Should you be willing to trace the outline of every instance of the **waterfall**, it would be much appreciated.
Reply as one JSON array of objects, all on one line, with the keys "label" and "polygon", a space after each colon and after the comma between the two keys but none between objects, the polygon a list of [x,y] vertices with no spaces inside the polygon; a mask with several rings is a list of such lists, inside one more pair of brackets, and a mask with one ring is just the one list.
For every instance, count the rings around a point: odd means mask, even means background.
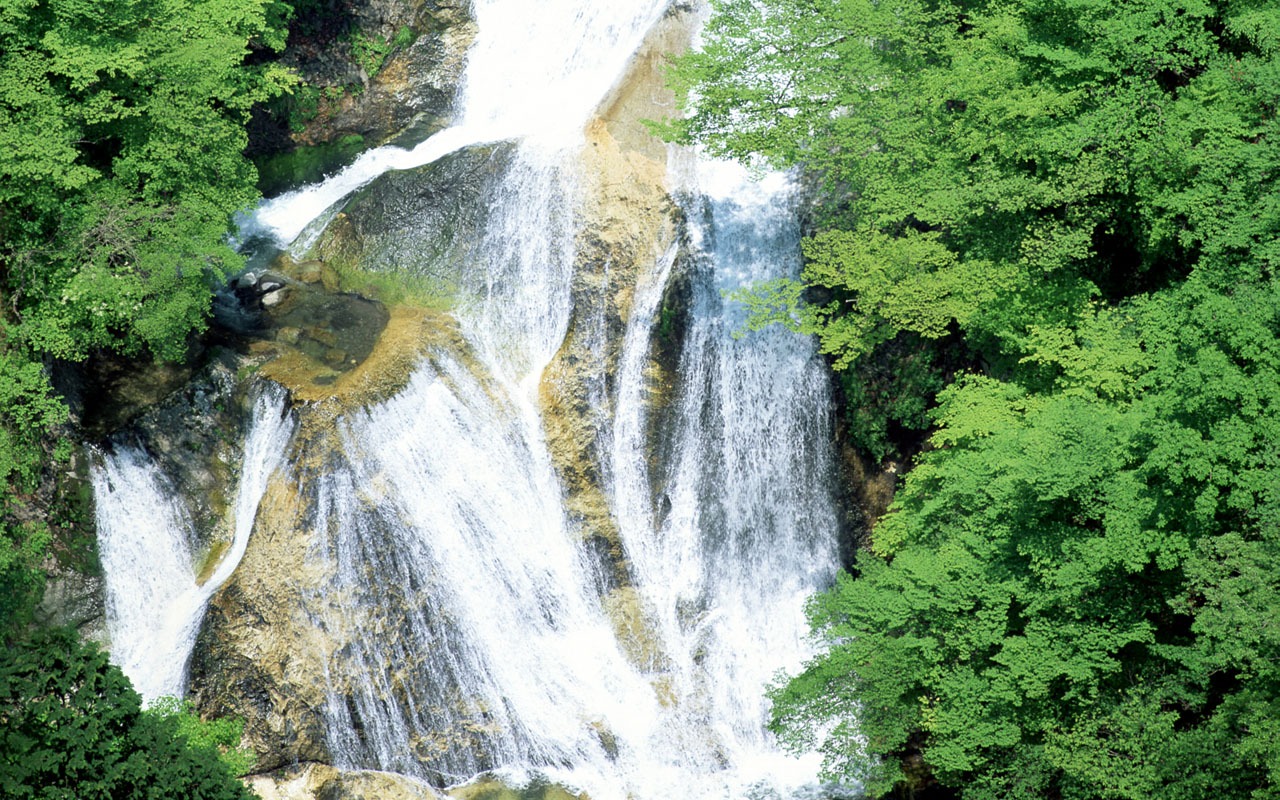
[{"label": "waterfall", "polygon": [[184,694],[188,661],[207,602],[233,572],[246,550],[257,508],[271,474],[279,465],[293,430],[290,419],[283,413],[284,395],[277,387],[266,387],[256,396],[245,444],[242,469],[236,492],[232,541],[207,579],[195,574],[195,531],[190,514],[157,463],[138,444],[118,442],[110,451],[96,453],[90,472],[95,498],[99,553],[106,581],[107,629],[112,660],[122,669],[145,700]]},{"label": "waterfall", "polygon": [[[319,715],[328,752],[339,769],[391,771],[443,786],[492,771],[516,786],[543,777],[600,799],[817,797],[816,760],[784,754],[765,729],[768,684],[809,656],[802,602],[832,580],[837,562],[828,380],[812,341],[779,329],[742,334],[744,315],[724,293],[800,269],[795,187],[781,174],[754,180],[740,168],[674,153],[667,181],[681,205],[685,235],[655,245],[634,286],[613,285],[608,262],[591,299],[575,287],[584,247],[584,127],[668,5],[667,0],[555,1],[475,0],[479,35],[468,59],[457,124],[412,149],[378,148],[335,176],[265,202],[242,226],[242,236],[265,235],[302,256],[347,195],[390,170],[415,167],[477,142],[512,141],[513,153],[486,198],[484,228],[455,267],[464,289],[453,312],[461,340],[429,345],[399,392],[297,438],[296,477],[302,518],[292,521],[314,582],[299,589],[300,617],[313,625],[324,686]],[[195,585],[187,514],[155,465],[139,449],[120,443],[94,472],[111,605],[113,654],[148,695],[180,692],[191,640],[216,581]],[[589,387],[592,472],[616,535],[613,552],[603,554],[570,511],[547,430],[544,377],[575,334],[599,362]],[[215,573],[219,586],[240,561],[265,480],[293,432],[274,398],[255,412],[237,504],[236,547]],[[655,354],[673,281],[688,287],[672,386],[654,386]],[[603,311],[581,307],[634,291],[612,342]],[[258,462],[255,436],[270,440]]]},{"label": "waterfall", "polygon": [[[255,212],[240,221],[241,239],[264,235],[287,247],[318,219],[323,221],[341,199],[390,170],[420,167],[467,146],[509,139],[521,139],[560,151],[578,140],[591,111],[617,78],[651,26],[665,10],[669,0],[616,0],[595,4],[562,0],[534,3],[505,0],[473,0],[473,10],[480,32],[470,51],[459,98],[460,120],[411,149],[387,146],[364,152],[354,163],[323,182],[295,190],[263,203]],[[308,237],[300,243],[302,250],[312,242]]]},{"label": "waterfall", "polygon": [[[728,291],[799,271],[799,236],[793,188],[782,174],[755,181],[739,165],[703,162],[683,177],[686,211],[695,222],[692,317],[680,357],[680,402],[657,443],[664,452],[655,476],[635,454],[645,450],[639,371],[629,351],[624,364],[613,451],[613,494],[640,594],[656,618],[667,659],[673,717],[663,727],[669,737],[679,737],[680,767],[667,788],[671,794],[690,784],[691,769],[701,783],[697,796],[746,796],[763,786],[796,788],[812,780],[818,765],[814,757],[795,760],[780,753],[764,729],[768,711],[763,692],[781,669],[795,670],[811,652],[805,637],[804,600],[835,577],[837,521],[831,491],[834,469],[830,453],[829,386],[811,341],[775,329],[744,334],[745,314],[723,297]],[[631,327],[641,330],[654,324],[651,294]]]}]

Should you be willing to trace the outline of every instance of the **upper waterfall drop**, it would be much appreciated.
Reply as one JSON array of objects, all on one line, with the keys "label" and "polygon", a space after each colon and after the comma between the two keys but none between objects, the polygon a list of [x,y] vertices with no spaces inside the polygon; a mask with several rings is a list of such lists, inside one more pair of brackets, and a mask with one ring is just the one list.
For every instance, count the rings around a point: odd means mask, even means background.
[{"label": "upper waterfall drop", "polygon": [[343,198],[390,170],[414,169],[470,145],[511,139],[526,140],[542,148],[560,149],[577,145],[590,114],[617,79],[651,27],[671,0],[611,0],[607,3],[588,4],[567,0],[533,3],[504,0],[475,0],[473,9],[480,31],[468,54],[458,105],[458,119],[453,125],[409,149],[389,145],[365,152],[354,163],[322,182],[291,191],[263,202],[255,211],[240,220],[240,239],[264,235],[285,248]]}]

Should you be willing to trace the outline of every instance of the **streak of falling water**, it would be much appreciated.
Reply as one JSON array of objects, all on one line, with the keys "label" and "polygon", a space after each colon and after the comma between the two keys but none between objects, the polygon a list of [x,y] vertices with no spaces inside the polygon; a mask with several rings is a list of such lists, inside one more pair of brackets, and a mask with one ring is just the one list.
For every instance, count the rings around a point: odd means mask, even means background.
[{"label": "streak of falling water", "polygon": [[329,532],[337,579],[325,592],[352,599],[342,605],[354,612],[328,623],[332,632],[353,645],[331,671],[329,742],[344,766],[390,769],[425,778],[471,775],[482,769],[537,770],[573,763],[602,775],[612,770],[602,732],[630,742],[650,730],[659,710],[649,685],[626,664],[590,584],[591,566],[569,532],[553,473],[509,402],[459,361],[445,357],[423,367],[401,395],[350,420],[343,436],[350,463],[321,479],[321,526]]},{"label": "streak of falling water", "polygon": [[[693,302],[679,363],[678,402],[655,443],[647,442],[643,362],[657,303],[652,289],[642,286],[624,350],[613,449],[613,502],[641,595],[658,628],[668,664],[665,678],[674,701],[663,727],[679,752],[665,778],[648,787],[671,792],[695,784],[697,796],[742,796],[809,791],[818,767],[815,756],[794,759],[781,753],[764,728],[768,710],[764,692],[779,670],[797,668],[810,653],[802,610],[805,598],[834,579],[837,520],[832,492],[828,382],[811,340],[776,329],[744,334],[743,312],[723,293],[799,271],[799,233],[791,184],[779,174],[754,182],[736,165],[703,162],[682,177],[697,257],[692,265]],[[652,472],[637,455],[656,445],[662,457]]]},{"label": "streak of falling water", "polygon": [[272,473],[280,464],[293,428],[292,418],[284,414],[284,393],[272,384],[262,389],[255,399],[236,493],[233,540],[209,577],[199,581],[193,560],[194,526],[182,500],[147,453],[133,444],[118,444],[112,452],[103,452],[90,471],[95,497],[99,552],[106,583],[107,628],[112,658],[148,702],[162,696],[181,696],[185,690],[187,665],[208,600],[233,572],[247,548],[257,508]]}]

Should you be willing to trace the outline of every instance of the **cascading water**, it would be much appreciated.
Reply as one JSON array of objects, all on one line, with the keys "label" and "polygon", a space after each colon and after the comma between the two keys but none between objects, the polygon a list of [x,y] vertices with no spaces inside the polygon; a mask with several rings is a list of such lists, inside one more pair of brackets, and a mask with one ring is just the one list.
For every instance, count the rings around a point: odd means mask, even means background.
[{"label": "cascading water", "polygon": [[296,190],[267,201],[241,224],[241,237],[268,236],[282,246],[308,247],[314,238],[295,239],[344,197],[388,171],[423,166],[466,146],[516,138],[557,153],[579,141],[587,118],[625,66],[647,32],[668,5],[668,0],[616,0],[596,4],[560,0],[532,3],[509,0],[474,0],[473,11],[480,32],[470,51],[459,98],[460,118],[455,124],[410,149],[388,146],[365,152],[353,164],[323,182]]},{"label": "cascading water", "polygon": [[246,549],[257,509],[269,479],[281,461],[294,426],[284,411],[284,393],[274,386],[263,387],[253,404],[253,416],[245,443],[242,469],[235,500],[233,539],[208,576],[197,576],[194,558],[194,528],[191,517],[155,462],[138,446],[122,443],[102,454],[90,471],[95,497],[99,553],[106,581],[107,628],[111,656],[146,700],[184,694],[188,661],[207,602],[234,571]]},{"label": "cascading water", "polygon": [[[583,126],[667,5],[665,0],[476,1],[479,38],[469,57],[459,123],[410,151],[382,147],[327,181],[266,202],[243,228],[304,255],[342,197],[389,170],[413,167],[474,143],[512,138],[515,150],[485,205],[484,229],[456,269],[462,289],[454,312],[464,345],[432,347],[396,395],[302,438],[296,485],[308,499],[296,530],[314,532],[306,562],[320,577],[299,599],[323,646],[323,734],[336,767],[397,772],[437,784],[459,783],[489,769],[517,784],[539,775],[585,791],[594,799],[799,797],[810,791],[816,764],[782,755],[765,730],[765,689],[778,670],[796,667],[807,654],[801,603],[831,579],[837,562],[827,382],[810,341],[776,329],[734,338],[744,321],[722,292],[797,270],[799,256],[792,187],[779,175],[754,183],[733,167],[705,163],[671,177],[684,199],[689,242],[655,246],[634,287],[613,286],[607,263],[596,296],[632,292],[614,374],[605,374],[609,335],[604,315],[584,313],[573,287],[582,252]],[[126,640],[173,643],[183,662],[214,581],[194,588],[182,510],[140,453],[120,446],[95,475],[104,557],[116,610],[117,624],[117,660],[128,661]],[[571,516],[545,431],[544,372],[574,333],[585,338],[600,373],[590,384],[595,470],[619,550],[607,558],[584,541],[581,521]],[[668,405],[653,408],[652,362],[664,296],[678,272],[691,296]],[[111,557],[127,504],[171,511],[156,520],[155,555]],[[162,632],[157,613],[129,600],[149,594],[160,601],[190,594],[183,620]],[[150,695],[180,692],[183,678],[149,661],[126,669],[151,684]],[[133,574],[123,560],[157,564],[155,577]],[[269,435],[278,454],[292,429],[282,423]],[[263,420],[280,416],[259,412],[245,460]]]},{"label": "cascading water", "polygon": [[[795,760],[779,753],[764,728],[768,712],[763,692],[781,669],[795,669],[810,654],[803,614],[804,599],[834,578],[837,521],[832,496],[828,383],[811,341],[775,330],[744,334],[745,316],[723,294],[798,270],[799,240],[792,188],[781,174],[753,182],[738,165],[702,163],[682,179],[694,242],[691,319],[680,357],[677,408],[656,443],[644,440],[643,376],[633,350],[647,339],[632,333],[652,327],[655,304],[650,288],[628,333],[614,435],[612,495],[638,589],[660,633],[672,708],[663,726],[674,768],[664,784],[669,796],[692,783],[698,796],[743,796],[768,789],[794,791],[811,781],[818,764],[811,758]],[[656,445],[664,454],[654,475],[636,455]]]}]

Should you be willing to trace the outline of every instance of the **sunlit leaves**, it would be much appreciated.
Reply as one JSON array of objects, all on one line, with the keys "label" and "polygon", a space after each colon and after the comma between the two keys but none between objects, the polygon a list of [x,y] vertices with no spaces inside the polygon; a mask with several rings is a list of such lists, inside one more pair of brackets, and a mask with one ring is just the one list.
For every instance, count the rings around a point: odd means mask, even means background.
[{"label": "sunlit leaves", "polygon": [[0,3],[0,311],[0,587],[5,613],[35,578],[46,536],[28,521],[38,516],[25,492],[49,460],[40,440],[63,416],[42,372],[48,358],[82,361],[98,350],[179,360],[186,355],[190,335],[205,326],[214,285],[242,263],[226,242],[232,215],[256,199],[254,167],[243,156],[249,107],[279,91],[290,80],[281,67],[246,65],[252,49],[283,46],[285,5],[271,0],[6,0]]}]

